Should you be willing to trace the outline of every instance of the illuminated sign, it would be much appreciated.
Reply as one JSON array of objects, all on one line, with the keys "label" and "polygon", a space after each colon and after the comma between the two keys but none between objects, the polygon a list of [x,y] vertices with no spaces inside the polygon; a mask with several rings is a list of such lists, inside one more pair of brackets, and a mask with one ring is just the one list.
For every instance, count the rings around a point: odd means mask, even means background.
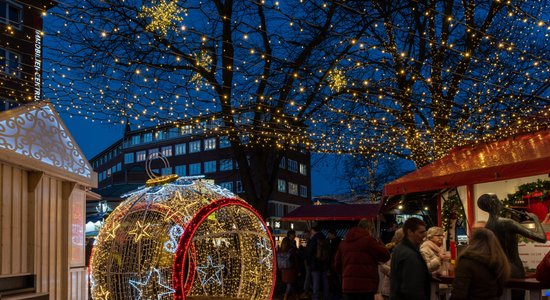
[{"label": "illuminated sign", "polygon": [[42,55],[41,51],[42,47],[42,36],[40,31],[36,29],[35,34],[35,43],[34,47],[35,51],[34,58],[34,70],[35,68],[34,77],[34,101],[40,101],[41,99],[41,59]]}]

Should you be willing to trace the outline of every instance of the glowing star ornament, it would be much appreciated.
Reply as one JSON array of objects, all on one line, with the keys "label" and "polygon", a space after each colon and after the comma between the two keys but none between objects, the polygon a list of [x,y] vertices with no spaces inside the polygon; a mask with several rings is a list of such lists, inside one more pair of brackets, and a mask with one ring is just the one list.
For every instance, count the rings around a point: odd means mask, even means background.
[{"label": "glowing star ornament", "polygon": [[186,10],[178,6],[178,1],[174,1],[168,2],[164,0],[160,0],[156,6],[150,7],[142,7],[142,12],[138,16],[146,19],[150,19],[150,23],[146,26],[146,30],[153,32],[159,32],[161,35],[166,36],[169,29],[177,27],[177,22],[184,20],[181,16],[182,13],[186,13]]},{"label": "glowing star ornament", "polygon": [[136,225],[137,227],[128,233],[131,235],[134,235],[134,240],[135,242],[139,242],[142,238],[147,237],[151,237],[151,234],[148,232],[147,231],[150,225],[151,224],[144,224],[140,222],[142,221],[137,221]]},{"label": "glowing star ornament", "polygon": [[[173,294],[175,291],[169,284],[165,282],[161,273],[158,269],[154,268],[149,271],[146,277],[143,281],[133,280],[129,281],[130,285],[137,291],[139,295],[137,299],[155,299],[159,300],[166,299],[170,299],[169,295]],[[152,277],[156,277],[156,280],[152,279]]]},{"label": "glowing star ornament", "polygon": [[197,269],[200,275],[202,285],[204,286],[210,283],[214,283],[221,286],[222,285],[221,274],[222,270],[224,269],[224,265],[218,264],[219,265],[214,264],[212,260],[212,256],[208,256],[207,260],[207,264],[204,266],[198,266]]},{"label": "glowing star ornament", "polygon": [[343,71],[338,69],[333,69],[335,70],[331,71],[328,79],[329,85],[330,88],[338,92],[342,89],[346,87],[347,83],[347,81],[345,75]]},{"label": "glowing star ornament", "polygon": [[271,268],[272,264],[273,256],[273,251],[270,246],[268,241],[264,238],[262,238],[261,241],[256,244],[257,248],[260,250],[260,256],[257,263],[264,264],[269,268]]}]

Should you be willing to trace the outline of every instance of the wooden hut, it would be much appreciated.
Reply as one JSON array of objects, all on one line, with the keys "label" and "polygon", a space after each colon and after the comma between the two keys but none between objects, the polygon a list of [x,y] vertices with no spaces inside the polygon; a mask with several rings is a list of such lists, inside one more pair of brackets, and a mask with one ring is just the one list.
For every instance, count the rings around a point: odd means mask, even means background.
[{"label": "wooden hut", "polygon": [[0,298],[5,299],[12,297],[19,299],[87,299],[87,280],[85,264],[85,238],[84,233],[86,192],[97,185],[97,177],[86,159],[52,105],[46,102],[41,102],[20,107],[0,113]]}]

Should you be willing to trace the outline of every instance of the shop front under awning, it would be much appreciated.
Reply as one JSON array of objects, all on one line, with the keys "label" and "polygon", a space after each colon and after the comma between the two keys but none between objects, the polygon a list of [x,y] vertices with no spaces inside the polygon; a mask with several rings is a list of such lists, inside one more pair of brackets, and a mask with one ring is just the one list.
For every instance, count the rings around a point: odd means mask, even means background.
[{"label": "shop front under awning", "polygon": [[380,210],[380,204],[336,204],[332,205],[328,204],[329,205],[307,205],[301,206],[286,215],[281,219],[284,221],[316,221],[339,220],[360,220],[364,218],[375,218],[378,214]]},{"label": "shop front under awning", "polygon": [[384,188],[384,197],[428,191],[432,191],[466,185],[503,180],[550,173],[550,129],[534,133],[510,137],[499,141],[458,148],[452,151],[447,155],[388,184]]}]

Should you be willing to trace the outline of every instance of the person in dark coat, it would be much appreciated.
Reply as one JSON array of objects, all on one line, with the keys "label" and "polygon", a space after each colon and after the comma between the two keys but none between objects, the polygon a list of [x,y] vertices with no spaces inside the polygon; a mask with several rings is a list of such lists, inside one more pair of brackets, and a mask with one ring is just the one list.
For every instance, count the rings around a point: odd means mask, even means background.
[{"label": "person in dark coat", "polygon": [[289,230],[286,237],[282,241],[280,251],[283,252],[288,252],[290,255],[291,267],[289,268],[281,269],[281,278],[282,282],[286,284],[286,290],[284,296],[284,300],[287,300],[292,293],[297,294],[296,284],[298,280],[299,266],[299,259],[295,240],[296,234],[294,230]]},{"label": "person in dark coat", "polygon": [[403,225],[404,238],[393,250],[390,271],[390,299],[395,300],[426,300],[430,298],[431,284],[431,274],[428,269],[424,259],[420,253],[419,248],[426,235],[426,224],[421,220],[417,218],[408,218]]},{"label": "person in dark coat", "polygon": [[323,289],[323,299],[329,299],[329,291],[328,274],[329,270],[330,260],[324,261],[319,260],[316,255],[317,253],[317,244],[320,242],[318,241],[327,239],[317,226],[313,226],[310,230],[311,237],[306,247],[307,262],[310,269],[312,282],[312,300],[319,300],[320,298],[321,285]]},{"label": "person in dark coat", "polygon": [[505,282],[510,275],[510,266],[507,258],[495,234],[490,229],[481,228],[472,233],[472,237],[468,246],[459,257],[454,279],[451,300],[495,300],[499,299],[503,292]]},{"label": "person in dark coat", "polygon": [[335,269],[341,271],[342,275],[342,290],[344,294],[344,299],[349,300],[373,300],[379,284],[378,264],[388,261],[390,257],[390,253],[383,244],[372,237],[368,229],[372,228],[369,220],[364,219],[359,222],[358,226],[350,229],[345,238],[340,244],[339,248],[334,261]]},{"label": "person in dark coat", "polygon": [[336,230],[332,228],[328,230],[327,236],[329,243],[330,247],[330,251],[331,263],[329,271],[329,290],[332,296],[332,299],[336,300],[340,300],[342,296],[342,292],[341,288],[342,286],[341,281],[341,277],[334,267],[333,263],[341,241],[341,238],[337,236]]},{"label": "person in dark coat", "polygon": [[550,252],[548,252],[543,259],[537,266],[535,276],[538,281],[546,283],[550,283]]}]

